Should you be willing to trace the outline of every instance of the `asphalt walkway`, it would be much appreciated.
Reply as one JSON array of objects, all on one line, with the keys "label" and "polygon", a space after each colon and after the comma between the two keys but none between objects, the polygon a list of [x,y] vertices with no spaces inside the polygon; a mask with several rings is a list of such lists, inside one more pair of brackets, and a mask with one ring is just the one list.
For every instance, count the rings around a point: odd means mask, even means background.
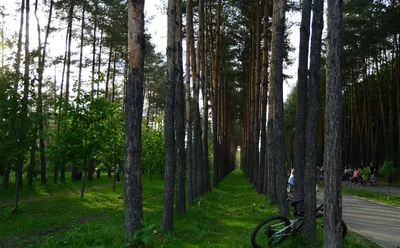
[{"label": "asphalt walkway", "polygon": [[[343,219],[346,223],[348,227],[363,236],[370,239],[385,248],[400,248],[400,208],[374,202],[352,195],[343,194],[343,199],[342,203],[343,211]],[[366,186],[360,186],[356,188],[364,188],[368,190],[387,193],[387,186],[380,186],[376,187]],[[317,194],[317,199],[318,203],[323,203],[323,187]],[[396,195],[400,195],[400,188],[396,187],[390,187],[391,194]]]}]

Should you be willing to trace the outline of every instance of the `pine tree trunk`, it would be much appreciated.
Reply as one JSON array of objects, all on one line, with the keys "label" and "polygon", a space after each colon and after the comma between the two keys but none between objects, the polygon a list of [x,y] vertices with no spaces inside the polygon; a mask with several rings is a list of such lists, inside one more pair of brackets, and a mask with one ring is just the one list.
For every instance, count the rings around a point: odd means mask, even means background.
[{"label": "pine tree trunk", "polygon": [[141,128],[143,109],[143,94],[144,72],[144,46],[145,42],[144,31],[144,0],[128,0],[128,30],[129,36],[128,40],[129,58],[129,79],[126,87],[125,104],[125,114],[126,118],[125,125],[125,144],[124,155],[125,159],[124,168],[124,194],[125,216],[124,220],[125,228],[125,242],[129,241],[133,236],[136,230],[140,228],[143,217],[142,200],[141,167],[141,138],[142,132]]},{"label": "pine tree trunk", "polygon": [[[194,82],[194,101],[195,107],[194,105],[195,110],[194,121],[194,134],[195,152],[197,160],[197,167],[199,176],[198,180],[198,196],[203,196],[204,194],[205,175],[204,172],[204,157],[202,139],[201,120],[199,102],[199,93],[201,85],[201,79],[200,75],[202,55],[201,50],[200,39],[198,39],[197,47],[196,60],[197,60],[196,67],[196,75],[195,73],[196,78]],[[200,37],[200,32],[203,31],[199,28],[198,32],[198,37]]]},{"label": "pine tree trunk", "polygon": [[273,25],[271,41],[271,50],[270,82],[268,101],[268,109],[267,132],[267,140],[268,158],[267,156],[268,164],[268,192],[267,196],[272,202],[277,203],[277,186],[276,167],[274,149],[275,144],[274,135],[274,130],[275,94],[275,85],[276,49],[275,45],[276,41],[275,39],[276,33],[276,20],[275,20],[277,16],[276,11],[276,0],[273,0],[273,16],[272,25]]},{"label": "pine tree trunk", "polygon": [[218,117],[219,115],[219,98],[218,94],[219,94],[218,90],[220,70],[220,66],[219,62],[220,58],[219,56],[220,54],[219,49],[220,51],[220,39],[221,13],[222,5],[221,0],[218,0],[217,14],[216,21],[216,38],[215,36],[216,43],[214,61],[214,69],[213,76],[214,76],[213,83],[213,107],[212,105],[213,113],[213,152],[214,156],[213,160],[214,166],[214,174],[213,183],[215,187],[219,182],[219,167],[223,165],[220,164],[220,148],[218,138],[218,122],[220,121]]},{"label": "pine tree trunk", "polygon": [[304,179],[304,197],[305,219],[303,231],[306,242],[315,242],[316,238],[316,214],[315,210],[316,202],[316,190],[315,186],[318,179],[316,179],[316,172],[318,160],[317,153],[317,148],[318,140],[317,136],[318,124],[318,100],[320,76],[321,44],[321,40],[323,28],[323,0],[314,0],[311,43],[310,59],[309,80],[307,87],[308,96],[307,109],[306,140],[306,159]]},{"label": "pine tree trunk", "polygon": [[[400,47],[399,49],[400,43],[400,34],[398,40],[395,34],[394,41],[395,39],[396,55],[396,82],[397,88],[396,86],[397,102],[397,118],[398,124],[397,122],[398,137],[397,146],[398,144],[398,149],[397,154],[400,154],[400,86],[399,88],[400,82]],[[398,170],[400,167],[400,156],[397,156],[397,164]]]},{"label": "pine tree trunk", "polygon": [[28,176],[27,174],[28,182],[28,186],[32,186],[33,184],[33,180],[35,168],[35,149],[32,147],[30,151],[30,163],[28,169]]},{"label": "pine tree trunk", "polygon": [[259,171],[260,166],[259,159],[259,149],[260,127],[259,113],[260,105],[260,76],[261,68],[260,64],[261,60],[260,55],[261,55],[260,51],[261,31],[261,14],[262,8],[257,0],[255,5],[256,9],[256,30],[255,39],[256,37],[255,44],[255,77],[254,81],[255,87],[254,112],[254,141],[253,139],[254,145],[253,157],[254,171],[254,180],[255,186],[258,192],[261,192],[261,179]]},{"label": "pine tree trunk", "polygon": [[103,38],[103,30],[102,28],[100,35],[100,44],[98,56],[98,62],[97,67],[98,65],[97,72],[97,90],[96,95],[98,98],[100,91],[100,86],[101,76],[100,78],[101,70],[101,66],[102,62],[101,57],[102,52]]},{"label": "pine tree trunk", "polygon": [[185,69],[186,74],[185,78],[186,90],[186,110],[187,132],[187,167],[188,189],[188,202],[191,207],[193,205],[194,193],[194,188],[193,167],[192,136],[192,128],[191,111],[190,104],[191,106],[190,95],[190,89],[191,91],[190,82],[190,48],[189,25],[192,17],[190,13],[192,9],[189,4],[192,4],[192,0],[188,0],[186,11],[186,16],[187,20],[186,20],[188,32],[186,39],[186,71]]},{"label": "pine tree trunk", "polygon": [[[193,19],[193,0],[188,0],[187,5],[187,33],[188,45],[187,49],[189,50],[190,56],[189,55],[191,68],[192,77],[193,89],[195,88],[196,74],[197,74],[196,67],[196,55],[194,47],[194,42]],[[198,194],[197,173],[197,164],[198,166],[196,150],[197,151],[195,139],[194,138],[192,144],[190,154],[191,152],[191,174],[192,196],[193,198],[197,198]],[[191,130],[190,137],[192,138],[194,134],[195,137],[196,133],[192,131],[192,126],[190,126]],[[193,128],[193,131],[195,131],[195,128]],[[193,117],[191,115],[190,119]],[[190,93],[190,88],[189,91]]]},{"label": "pine tree trunk", "polygon": [[88,166],[87,168],[86,163],[85,161],[85,165],[84,174],[83,183],[81,189],[81,193],[80,197],[81,199],[83,198],[86,186],[87,179],[88,173]]},{"label": "pine tree trunk", "polygon": [[180,214],[186,213],[185,180],[185,141],[184,106],[184,91],[183,78],[182,45],[182,40],[183,36],[182,29],[182,25],[181,0],[177,0],[175,4],[176,4],[176,11],[178,23],[177,28],[178,28],[175,35],[175,48],[177,52],[177,56],[175,58],[176,67],[175,70],[176,71],[175,78],[176,83],[175,90],[175,112],[176,134],[176,203],[176,212]]},{"label": "pine tree trunk", "polygon": [[93,158],[89,158],[88,164],[87,167],[88,177],[87,175],[87,180],[92,181],[93,179],[93,175],[95,166],[95,162]]},{"label": "pine tree trunk", "polygon": [[30,0],[25,0],[25,7],[26,11],[25,20],[25,53],[24,74],[23,93],[21,105],[22,105],[21,114],[21,124],[19,144],[21,150],[18,156],[17,161],[17,165],[16,170],[17,168],[18,173],[16,173],[16,180],[18,187],[22,187],[22,171],[24,163],[24,155],[27,150],[26,145],[26,139],[28,127],[27,128],[28,116],[28,108],[29,86],[30,84],[29,75],[30,56],[29,45],[30,42],[29,37],[30,31],[29,33],[30,7]]},{"label": "pine tree trunk", "polygon": [[113,70],[113,74],[112,87],[112,91],[111,102],[114,102],[115,100],[115,85],[116,71],[116,67],[117,55],[116,57],[117,53],[116,54],[117,50],[118,49],[115,49],[114,55]]},{"label": "pine tree trunk", "polygon": [[[67,59],[67,54],[69,35],[69,29],[67,29],[67,31],[65,43],[65,50],[63,64],[62,78],[61,83],[59,97],[59,103],[58,111],[57,130],[57,153],[59,153],[59,138],[61,127],[61,120],[63,113],[62,103],[63,99],[64,81],[65,70]],[[53,183],[57,185],[58,177],[58,171],[62,166],[58,160],[54,165],[53,176]],[[55,81],[55,88],[56,86],[56,79]],[[61,157],[61,156],[62,155],[58,154],[57,155]]]},{"label": "pine tree trunk", "polygon": [[175,43],[175,36],[178,28],[177,25],[177,13],[175,0],[168,0],[168,8],[167,13],[168,19],[167,42],[167,67],[166,90],[166,102],[164,126],[165,144],[165,158],[164,187],[163,208],[161,228],[165,230],[172,231],[173,227],[173,213],[174,195],[175,173],[175,134],[174,117],[175,113],[174,110],[175,101],[176,59],[175,60],[177,53]]},{"label": "pine tree trunk", "polygon": [[[254,155],[255,151],[254,142],[255,122],[254,118],[255,108],[255,64],[256,37],[256,15],[251,14],[251,29],[250,27],[251,33],[251,43],[249,65],[249,95],[248,93],[249,101],[249,135],[248,140],[249,138],[249,143],[248,147],[249,155],[247,158],[247,163],[249,166],[249,178],[251,183],[255,184],[256,182],[254,175],[255,170]],[[253,5],[254,3],[257,1],[253,1]]]},{"label": "pine tree trunk", "polygon": [[[36,165],[35,156],[37,148],[36,143],[37,145],[37,141],[38,127],[40,123],[40,119],[34,126],[32,131],[32,135],[30,143],[31,143],[30,158],[30,163],[28,169],[28,186],[32,186],[35,169],[34,169]],[[39,53],[38,56],[38,66],[40,67],[42,63],[41,40],[41,32],[40,23],[39,19],[37,15],[38,4],[38,0],[36,0],[34,4],[35,8],[34,13],[37,25],[38,48]],[[39,112],[38,109],[40,104],[38,104],[36,106],[36,113],[38,116]],[[41,91],[39,94],[39,88],[37,95],[41,95]],[[40,97],[37,97],[36,101],[38,103],[38,99]]]},{"label": "pine tree trunk", "polygon": [[68,44],[67,61],[67,65],[66,84],[65,95],[65,99],[68,104],[69,100],[69,96],[70,80],[70,76],[71,70],[70,72],[71,60],[71,49],[72,35],[72,31],[74,8],[75,2],[76,1],[72,0],[70,4],[71,4],[68,18],[69,18],[68,23],[68,35],[69,33],[68,40]]},{"label": "pine tree trunk", "polygon": [[[20,136],[19,138],[21,131],[18,129],[24,129],[21,127],[18,128],[16,124],[19,117],[17,116],[18,100],[17,96],[18,94],[18,87],[20,76],[21,51],[22,49],[22,39],[25,9],[25,0],[22,0],[21,7],[20,22],[20,26],[18,40],[16,57],[14,67],[15,67],[16,77],[14,85],[14,91],[13,104],[11,112],[11,116],[13,117],[12,123],[13,122],[12,126],[14,127],[14,133],[13,133],[16,140],[20,138]],[[19,171],[21,176],[22,172],[22,159],[23,161],[22,155],[18,155],[16,163],[15,171],[16,173],[16,180],[17,178],[18,173]],[[3,185],[8,185],[8,180],[7,182],[3,182]],[[8,179],[10,178],[5,176],[3,180]]]},{"label": "pine tree trunk", "polygon": [[278,210],[278,214],[282,215],[286,215],[288,211],[286,183],[287,179],[286,170],[284,160],[284,137],[283,114],[283,68],[284,46],[285,17],[286,5],[286,0],[274,0],[273,29],[273,39],[275,40],[274,47],[276,51],[275,56],[277,56],[273,59],[274,67],[274,112],[273,129],[274,149],[274,160],[276,168],[276,181],[280,183],[276,186]]},{"label": "pine tree trunk", "polygon": [[199,60],[200,66],[200,78],[203,96],[203,130],[202,142],[203,146],[203,159],[204,181],[204,192],[207,192],[211,190],[209,168],[208,145],[208,113],[207,80],[206,62],[205,39],[204,35],[205,31],[205,13],[204,0],[199,0],[199,42],[200,62]]},{"label": "pine tree trunk", "polygon": [[[93,35],[92,52],[92,61],[91,82],[91,86],[92,94],[94,94],[94,90],[95,76],[94,78],[95,73],[96,57],[96,42],[97,24],[97,17],[95,12],[93,19],[94,17],[94,26]],[[97,4],[95,7],[95,11],[97,11]]]},{"label": "pine tree trunk", "polygon": [[113,45],[111,44],[109,55],[108,65],[107,69],[107,73],[105,89],[105,99],[108,100],[109,98],[109,82],[110,76],[112,55],[113,49]]},{"label": "pine tree trunk", "polygon": [[[43,81],[43,74],[46,61],[47,43],[50,32],[51,21],[54,2],[53,0],[50,1],[49,14],[45,36],[41,58],[41,64],[39,65],[38,76],[38,89],[37,108],[38,115],[42,115],[43,111],[42,91]],[[44,126],[43,121],[40,117],[38,123],[39,145],[40,156],[41,172],[41,184],[44,185],[46,184],[46,158],[45,153],[44,130]]]},{"label": "pine tree trunk", "polygon": [[340,34],[341,24],[341,13],[340,9],[341,1],[337,0],[328,0],[328,13],[327,28],[328,32],[327,39],[327,63],[326,86],[326,110],[325,114],[326,118],[325,130],[326,134],[325,139],[324,183],[325,181],[324,200],[324,248],[336,247],[334,248],[342,247],[342,224],[341,226],[342,212],[341,178],[342,150],[341,144],[342,126],[342,105],[340,56],[341,46]]},{"label": "pine tree trunk", "polygon": [[[4,32],[5,22],[5,16],[3,13],[2,17],[1,30],[1,44],[4,44],[5,42]],[[2,67],[1,71],[3,74],[4,70],[4,55],[5,57],[4,50],[4,46],[1,46],[1,69]]]},{"label": "pine tree trunk", "polygon": [[6,167],[4,170],[3,178],[2,183],[3,190],[4,189],[8,189],[9,183],[10,174],[11,170],[9,167]]},{"label": "pine tree trunk", "polygon": [[267,143],[266,122],[266,118],[268,86],[269,85],[268,80],[268,70],[269,62],[268,64],[269,55],[268,57],[269,51],[269,47],[268,45],[270,41],[268,34],[267,36],[269,21],[269,13],[269,9],[270,1],[266,0],[264,4],[264,20],[263,33],[264,37],[263,46],[263,55],[262,78],[262,97],[261,114],[262,112],[261,119],[261,138],[260,171],[260,177],[262,181],[262,185],[261,193],[266,193],[268,186],[268,172],[266,151],[267,151],[266,147]]},{"label": "pine tree trunk", "polygon": [[84,38],[85,20],[85,16],[86,4],[87,3],[83,2],[82,12],[81,21],[81,29],[80,40],[81,38],[80,47],[79,68],[78,77],[77,99],[79,100],[80,98],[82,81],[81,80],[82,76],[83,60],[83,56]]},{"label": "pine tree trunk", "polygon": [[298,66],[297,96],[297,104],[295,129],[294,150],[293,162],[295,183],[294,184],[294,193],[296,199],[304,199],[304,172],[306,153],[306,128],[307,108],[307,75],[309,44],[310,30],[311,0],[303,0],[302,5],[302,15],[300,29],[299,59]]}]

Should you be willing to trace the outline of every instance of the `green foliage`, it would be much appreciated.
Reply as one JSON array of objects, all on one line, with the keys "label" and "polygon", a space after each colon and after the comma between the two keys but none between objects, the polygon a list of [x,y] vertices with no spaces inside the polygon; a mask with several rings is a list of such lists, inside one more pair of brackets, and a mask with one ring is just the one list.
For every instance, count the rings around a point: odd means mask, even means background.
[{"label": "green foliage", "polygon": [[371,178],[371,171],[369,167],[367,166],[358,170],[359,172],[360,173],[361,173],[362,178],[366,183],[370,182]]},{"label": "green foliage", "polygon": [[146,126],[145,124],[142,124],[142,153],[141,151],[142,159],[142,163],[141,167],[142,173],[159,174],[163,175],[164,168],[165,152],[164,141],[164,137],[163,126],[158,124],[156,128]]},{"label": "green foliage", "polygon": [[48,148],[50,160],[54,162],[68,162],[82,168],[86,166],[85,161],[89,158],[93,158],[104,163],[106,167],[113,166],[117,163],[121,163],[122,159],[123,129],[123,117],[120,103],[112,103],[102,98],[91,96],[93,94],[83,93],[80,98],[69,104],[62,103],[64,111],[58,117],[62,122],[60,131],[53,134],[55,142],[51,143]]},{"label": "green foliage", "polygon": [[389,177],[394,176],[398,169],[395,166],[394,162],[392,160],[388,160],[386,159],[383,164],[379,171],[380,173],[385,175]]},{"label": "green foliage", "polygon": [[151,238],[157,234],[157,230],[153,227],[156,226],[153,224],[139,229],[134,233],[134,235],[126,244],[127,247],[134,247],[145,246]]},{"label": "green foliage", "polygon": [[[391,160],[389,160],[385,159],[385,160],[382,167],[380,168],[379,172],[382,174],[387,176],[387,178],[389,185],[391,185],[393,181],[393,177],[396,173],[398,169],[397,167],[396,169],[394,162]],[[388,191],[389,193],[389,188]]]}]

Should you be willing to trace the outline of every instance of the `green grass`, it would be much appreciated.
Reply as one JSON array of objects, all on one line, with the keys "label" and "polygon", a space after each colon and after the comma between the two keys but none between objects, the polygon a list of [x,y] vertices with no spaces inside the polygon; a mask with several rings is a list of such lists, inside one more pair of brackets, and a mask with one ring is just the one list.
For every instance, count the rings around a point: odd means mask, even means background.
[{"label": "green grass", "polygon": [[[124,247],[124,228],[123,224],[124,212],[122,183],[118,183],[116,193],[112,193],[112,180],[103,177],[88,184],[84,199],[79,198],[80,183],[69,182],[57,185],[37,186],[31,189],[24,187],[21,194],[21,207],[19,212],[11,214],[13,190],[0,191],[0,247]],[[195,201],[194,207],[188,207],[187,214],[174,216],[174,232],[165,232],[160,229],[162,210],[163,180],[154,177],[151,183],[148,176],[143,176],[143,202],[144,218],[142,230],[138,231],[138,239],[144,240],[147,247],[250,247],[250,236],[254,227],[265,218],[276,214],[277,210],[275,206],[268,203],[262,195],[257,194],[240,171],[235,171],[227,176],[223,182],[202,198]],[[285,240],[281,247],[322,247],[322,232],[319,232],[317,244],[312,245],[303,243],[300,235]],[[345,239],[345,247],[379,247],[352,232]]]},{"label": "green grass", "polygon": [[400,196],[392,195],[386,194],[388,193],[378,192],[368,191],[367,189],[363,189],[353,188],[352,189],[348,188],[342,188],[343,192],[344,193],[368,199],[369,200],[395,206],[400,207]]}]

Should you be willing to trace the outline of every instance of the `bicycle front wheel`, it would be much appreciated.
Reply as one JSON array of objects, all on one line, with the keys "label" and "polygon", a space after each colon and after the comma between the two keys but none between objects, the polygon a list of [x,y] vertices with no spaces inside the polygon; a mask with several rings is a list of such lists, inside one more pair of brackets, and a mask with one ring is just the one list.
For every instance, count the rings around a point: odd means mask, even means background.
[{"label": "bicycle front wheel", "polygon": [[259,224],[253,231],[251,237],[251,243],[253,248],[272,247],[279,244],[289,235],[290,231],[290,221],[286,217],[282,216],[273,216],[275,217],[268,218]]}]

